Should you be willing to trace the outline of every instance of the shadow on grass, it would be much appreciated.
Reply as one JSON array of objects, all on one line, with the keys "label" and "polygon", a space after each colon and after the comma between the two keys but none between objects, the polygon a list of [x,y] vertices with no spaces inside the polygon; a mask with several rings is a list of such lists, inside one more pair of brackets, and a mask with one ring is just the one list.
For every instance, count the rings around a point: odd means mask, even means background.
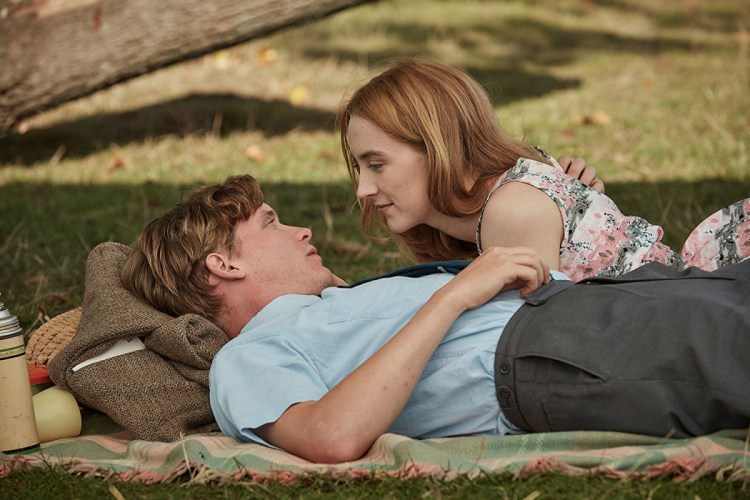
[{"label": "shadow on grass", "polygon": [[[735,33],[742,24],[742,17],[748,18],[747,4],[745,0],[722,0],[710,2],[684,2],[676,4],[679,8],[667,9],[660,8],[658,2],[634,2],[627,0],[608,0],[608,6],[619,9],[628,14],[639,14],[649,18],[662,27],[679,27],[689,25],[693,27],[716,32]],[[740,14],[744,12],[744,17]]]},{"label": "shadow on grass", "polygon": [[[186,97],[124,112],[98,114],[32,130],[25,134],[11,133],[0,141],[0,164],[29,165],[50,160],[62,150],[66,158],[80,158],[115,145],[124,145],[135,142],[145,142],[153,138],[168,135],[180,136],[214,134],[223,136],[236,131],[258,131],[267,136],[283,135],[293,130],[326,131],[333,133],[335,129],[335,111],[331,111],[295,106],[286,101],[242,97],[230,94],[195,94]],[[480,82],[500,82],[500,86],[488,84],[488,92],[493,98],[506,104],[510,101],[541,96],[546,93],[579,85],[581,81],[519,71],[470,70]]]},{"label": "shadow on grass", "polygon": [[[664,38],[657,29],[653,35],[621,35],[599,29],[567,27],[556,22],[551,15],[548,21],[523,17],[504,18],[499,22],[490,16],[486,19],[476,19],[469,25],[444,25],[437,28],[405,20],[393,23],[384,28],[389,39],[388,48],[365,52],[329,46],[324,33],[318,43],[310,43],[304,53],[306,57],[324,60],[333,57],[358,63],[365,57],[375,66],[406,54],[418,54],[440,59],[442,54],[435,47],[434,38],[449,40],[467,54],[466,60],[472,60],[472,54],[482,54],[483,48],[495,46],[509,47],[507,57],[486,60],[464,68],[486,86],[500,85],[503,89],[502,95],[495,99],[495,104],[531,97],[537,97],[551,91],[579,86],[580,79],[560,79],[544,73],[531,73],[526,69],[528,60],[542,66],[570,65],[580,54],[596,52],[629,53],[640,55],[653,55],[700,50],[706,45],[691,39]],[[680,12],[663,13],[641,6],[641,13],[658,24],[677,26],[694,16]],[[706,21],[698,27],[709,29],[719,26],[726,31],[732,31],[728,23],[733,11],[708,13],[697,8],[695,17]],[[630,15],[634,12],[624,1],[610,3],[608,7],[618,6]],[[571,5],[566,8],[574,15],[582,6]],[[557,10],[567,9],[558,5]]]},{"label": "shadow on grass", "polygon": [[[58,314],[82,303],[84,283],[84,263],[89,251],[102,241],[132,242],[148,222],[173,206],[192,185],[148,184],[138,185],[63,185],[16,183],[0,186],[0,288],[4,302],[29,328],[36,323],[40,309],[50,315]],[[395,246],[371,244],[361,235],[358,212],[350,212],[354,198],[347,183],[311,184],[269,183],[263,185],[267,201],[287,224],[312,227],[314,235],[313,241],[329,267],[346,280],[353,281],[390,271],[407,263],[395,253]],[[665,228],[664,242],[678,250],[693,227],[710,214],[736,200],[744,198],[750,190],[750,183],[740,183],[733,179],[714,179],[695,183],[674,181],[655,184],[637,183],[608,184],[607,191],[625,213],[636,214]],[[328,225],[324,214],[330,214]]]},{"label": "shadow on grass", "polygon": [[705,44],[688,39],[664,38],[657,30],[653,36],[621,35],[598,29],[566,27],[556,22],[552,16],[548,22],[526,17],[509,17],[498,21],[491,17],[487,19],[476,19],[469,25],[441,26],[438,33],[434,27],[405,20],[388,25],[385,29],[389,39],[388,48],[366,52],[332,47],[326,43],[326,37],[322,35],[319,43],[310,43],[303,53],[307,57],[321,59],[333,57],[360,63],[364,55],[375,63],[408,54],[421,54],[440,59],[442,54],[434,48],[434,38],[450,40],[467,54],[466,60],[481,52],[486,47],[509,47],[507,56],[501,59],[489,59],[482,62],[482,68],[507,73],[517,71],[523,73],[522,66],[529,61],[543,65],[563,65],[571,63],[581,52],[608,52],[656,55],[666,52],[689,52],[705,48]]},{"label": "shadow on grass", "polygon": [[[66,158],[80,158],[112,146],[140,142],[167,135],[186,136],[212,134],[224,136],[236,131],[258,131],[267,136],[282,135],[294,130],[335,132],[335,112],[297,106],[283,100],[265,100],[257,98],[247,98],[231,94],[194,94],[182,98],[124,112],[98,114],[32,130],[23,135],[13,132],[0,141],[0,164],[28,165],[51,160],[61,150]],[[504,70],[468,69],[476,79],[487,84],[487,91],[494,100],[505,104],[518,99],[538,97],[551,92],[580,85],[580,80],[559,78],[543,74],[534,74],[519,70]]]},{"label": "shadow on grass", "polygon": [[[487,58],[480,63],[464,68],[486,87],[496,105],[542,96],[551,92],[581,86],[581,79],[557,77],[543,70],[528,71],[526,61],[533,61],[539,66],[555,66],[568,64],[581,54],[593,52],[622,52],[654,54],[677,51],[686,52],[702,48],[701,44],[692,40],[661,37],[658,30],[651,36],[624,36],[598,29],[567,27],[556,22],[554,15],[544,21],[527,17],[511,17],[498,21],[490,17],[473,19],[470,24],[452,25],[448,23],[438,28],[406,20],[390,23],[386,28],[389,48],[364,52],[329,45],[330,34],[313,28],[300,31],[300,42],[305,56],[312,59],[328,60],[332,58],[361,62],[364,55],[375,64],[409,52],[439,58],[433,43],[434,38],[448,39],[467,54],[481,54],[484,47],[509,46],[508,55],[500,58]],[[195,94],[186,97],[127,112],[102,114],[59,123],[21,135],[12,134],[0,141],[0,164],[28,165],[52,159],[61,150],[68,157],[82,157],[114,145],[123,145],[165,135],[228,134],[237,131],[257,130],[268,136],[286,133],[295,128],[306,130],[334,130],[334,112],[295,106],[286,101],[244,97],[233,94]],[[607,7],[644,15],[657,24],[672,26],[689,23],[699,29],[733,30],[737,16],[731,0],[727,0],[709,8],[696,5],[681,8],[661,9],[619,0],[607,2]],[[587,15],[586,9],[596,9],[596,5],[572,5],[555,7],[573,15]]]},{"label": "shadow on grass", "polygon": [[50,160],[59,148],[64,144],[66,157],[81,157],[109,147],[113,144],[124,145],[133,142],[143,142],[155,137],[170,135],[180,136],[212,134],[226,135],[235,131],[256,130],[267,136],[281,135],[294,130],[319,130],[334,131],[335,113],[322,110],[295,106],[286,101],[243,97],[231,94],[194,94],[182,98],[157,104],[126,112],[98,114],[33,130],[24,135],[12,134],[0,141],[0,164],[16,164],[29,165],[37,162]]},{"label": "shadow on grass", "polygon": [[[476,19],[469,25],[446,25],[439,27],[439,34],[434,27],[405,20],[388,25],[385,30],[389,39],[388,46],[380,50],[364,52],[328,44],[325,34],[320,35],[319,43],[309,43],[303,53],[307,58],[325,60],[332,57],[359,63],[365,58],[374,66],[381,66],[394,59],[406,55],[417,54],[438,59],[442,56],[433,42],[436,37],[450,41],[467,54],[466,60],[477,59],[470,54],[482,54],[482,48],[495,46],[510,47],[505,57],[486,60],[463,68],[487,88],[495,105],[504,105],[517,100],[539,97],[554,91],[579,87],[583,80],[576,78],[560,78],[542,70],[532,72],[528,70],[528,62],[533,61],[535,65],[552,67],[570,64],[580,55],[595,52],[630,53],[640,55],[655,55],[678,52],[687,53],[704,48],[704,44],[688,39],[664,38],[657,29],[653,36],[621,35],[598,29],[567,27],[555,22],[553,17],[547,22],[525,17],[506,18],[499,22],[491,17],[487,19]],[[674,26],[686,17],[677,12],[659,15],[642,6],[644,15],[658,23]],[[713,26],[717,23],[728,31],[727,18],[730,13],[698,16]],[[620,2],[622,10],[631,12],[624,2]],[[315,36],[314,31],[304,36]]]}]

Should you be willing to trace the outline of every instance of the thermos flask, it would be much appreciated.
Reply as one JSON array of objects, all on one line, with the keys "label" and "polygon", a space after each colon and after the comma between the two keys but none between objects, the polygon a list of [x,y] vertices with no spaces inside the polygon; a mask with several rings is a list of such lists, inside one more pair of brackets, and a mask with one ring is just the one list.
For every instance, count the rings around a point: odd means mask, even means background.
[{"label": "thermos flask", "polygon": [[39,447],[39,442],[32,399],[32,394],[25,354],[23,331],[16,316],[12,315],[0,301],[0,451],[7,454],[13,454],[37,451]]}]

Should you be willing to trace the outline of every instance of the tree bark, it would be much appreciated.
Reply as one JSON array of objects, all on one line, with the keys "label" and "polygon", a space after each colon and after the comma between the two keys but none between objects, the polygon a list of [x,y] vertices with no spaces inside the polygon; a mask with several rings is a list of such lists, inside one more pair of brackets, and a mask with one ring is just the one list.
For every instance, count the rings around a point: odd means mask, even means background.
[{"label": "tree bark", "polygon": [[259,37],[287,27],[308,22],[370,0],[0,0],[0,136],[24,118],[123,81],[160,68]]}]

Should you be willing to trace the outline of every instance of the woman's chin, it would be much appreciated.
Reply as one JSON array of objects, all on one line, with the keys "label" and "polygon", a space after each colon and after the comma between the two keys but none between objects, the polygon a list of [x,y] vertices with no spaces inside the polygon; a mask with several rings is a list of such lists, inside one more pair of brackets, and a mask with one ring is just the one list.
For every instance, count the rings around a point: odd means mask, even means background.
[{"label": "woman's chin", "polygon": [[384,217],[383,220],[386,226],[391,233],[397,234],[401,234],[406,232],[412,229],[418,225],[414,223],[407,220],[401,220],[397,217],[392,216],[390,217]]},{"label": "woman's chin", "polygon": [[387,224],[388,230],[395,234],[402,234],[408,231],[414,227],[415,226],[409,226],[407,227],[396,224],[392,225],[391,224]]},{"label": "woman's chin", "polygon": [[400,234],[404,231],[402,227],[387,218],[384,218],[384,220],[385,224],[389,231],[395,234]]}]

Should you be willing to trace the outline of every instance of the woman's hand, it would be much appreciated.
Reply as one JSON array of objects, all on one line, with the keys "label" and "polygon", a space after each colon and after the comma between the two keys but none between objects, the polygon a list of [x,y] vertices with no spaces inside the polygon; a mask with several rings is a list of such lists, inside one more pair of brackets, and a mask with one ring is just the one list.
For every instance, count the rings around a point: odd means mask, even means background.
[{"label": "woman's hand", "polygon": [[523,295],[549,280],[549,270],[533,249],[518,247],[509,248],[491,247],[434,294],[425,304],[383,347],[335,386],[318,401],[303,401],[289,407],[278,419],[255,430],[258,435],[270,443],[294,454],[315,462],[337,463],[359,459],[379,436],[386,432],[404,408],[426,365],[455,320],[464,311],[485,303],[501,291],[520,287]]},{"label": "woman's hand", "polygon": [[541,258],[536,250],[530,247],[490,247],[437,293],[445,293],[459,304],[460,310],[466,310],[478,307],[485,303],[501,292],[513,289],[519,289],[522,298],[550,281],[550,268]]},{"label": "woman's hand", "polygon": [[562,155],[558,160],[558,164],[560,165],[567,175],[578,179],[583,183],[589,186],[593,189],[601,193],[605,193],[605,187],[603,181],[597,177],[596,169],[591,166],[587,166],[584,159],[579,157],[574,159],[566,155]]},{"label": "woman's hand", "polygon": [[339,277],[337,275],[333,274],[333,281],[332,286],[348,286],[348,283]]}]

